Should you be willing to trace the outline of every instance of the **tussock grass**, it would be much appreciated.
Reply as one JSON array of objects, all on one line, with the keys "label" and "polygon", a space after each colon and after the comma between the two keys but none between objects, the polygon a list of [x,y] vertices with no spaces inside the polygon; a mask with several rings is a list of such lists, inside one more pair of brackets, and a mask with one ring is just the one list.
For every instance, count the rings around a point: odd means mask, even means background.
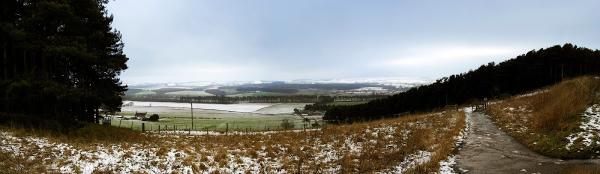
[{"label": "tussock grass", "polygon": [[[91,127],[70,135],[34,134],[17,130],[1,130],[7,132],[14,132],[14,136],[23,138],[18,142],[25,143],[30,136],[45,137],[52,143],[78,144],[73,146],[74,153],[91,152],[92,156],[82,156],[77,160],[92,161],[99,159],[93,153],[115,145],[115,149],[110,149],[110,154],[120,154],[119,159],[123,162],[140,157],[150,165],[157,167],[164,172],[169,168],[183,169],[187,166],[190,170],[211,173],[271,173],[285,171],[289,173],[359,173],[394,172],[395,167],[405,162],[409,156],[422,152],[429,152],[428,160],[411,166],[404,166],[407,173],[425,173],[436,172],[439,168],[439,162],[454,152],[455,139],[465,126],[465,115],[463,111],[449,110],[443,112],[405,116],[400,118],[382,120],[344,125],[330,125],[318,130],[295,132],[291,131],[263,134],[201,135],[194,136],[178,135],[149,135],[117,129],[113,130],[106,130],[102,127]],[[70,156],[56,155],[56,150],[33,149],[29,146],[23,146],[22,150],[31,150],[20,155],[5,155],[0,158],[13,159],[22,159],[28,161],[33,166],[42,166],[41,171],[48,170],[53,161],[63,161],[60,165],[72,165],[73,161],[68,160]],[[120,169],[122,167],[106,166],[97,168],[98,172]],[[25,156],[33,156],[37,159],[53,159],[48,161],[39,160],[26,160]],[[167,162],[168,155],[175,153],[175,162]],[[13,164],[7,164],[2,164],[12,169]],[[93,134],[86,138],[85,134]]]},{"label": "tussock grass", "polygon": [[60,142],[81,144],[98,143],[109,143],[132,142],[137,142],[150,141],[151,138],[143,134],[138,131],[134,131],[130,129],[125,128],[121,128],[109,126],[105,126],[93,124],[88,124],[83,127],[72,131],[67,133],[62,133],[53,131],[34,129],[16,128],[12,128],[4,126],[0,126],[0,130],[14,133],[17,136],[28,136],[41,137],[48,138],[54,141]]},{"label": "tussock grass", "polygon": [[579,121],[579,116],[585,108],[594,102],[596,98],[596,94],[599,90],[600,86],[600,80],[588,77],[575,78],[577,79],[568,80],[548,88],[548,92],[544,92],[529,98],[532,108],[535,112],[533,114],[533,127],[535,131],[566,131],[572,129],[574,121]]},{"label": "tussock grass", "polygon": [[533,93],[514,97],[491,105],[487,110],[488,115],[506,132],[531,149],[544,155],[560,158],[587,158],[592,157],[594,153],[578,150],[569,150],[565,148],[567,141],[566,137],[571,134],[578,131],[578,128],[581,122],[581,113],[588,107],[594,103],[598,103],[598,95],[600,91],[600,79],[586,76],[568,80]]},{"label": "tussock grass", "polygon": [[0,174],[11,174],[34,173],[41,173],[47,170],[41,163],[40,161],[36,161],[28,160],[24,157],[19,156],[15,156],[10,153],[0,151]]}]

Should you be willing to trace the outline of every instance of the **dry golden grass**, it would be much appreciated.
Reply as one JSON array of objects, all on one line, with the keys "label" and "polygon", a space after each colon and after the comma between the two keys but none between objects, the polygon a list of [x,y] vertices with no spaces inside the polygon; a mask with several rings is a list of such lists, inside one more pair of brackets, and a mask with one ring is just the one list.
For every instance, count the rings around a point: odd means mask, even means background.
[{"label": "dry golden grass", "polygon": [[488,107],[487,112],[494,121],[503,129],[522,143],[531,149],[545,155],[561,158],[589,158],[592,153],[582,152],[571,152],[565,149],[566,137],[570,134],[576,131],[581,121],[581,113],[590,105],[598,102],[598,93],[600,90],[600,79],[589,77],[581,77],[564,81],[560,83],[538,91],[538,92],[527,95],[519,96],[499,102]]},{"label": "dry golden grass", "polygon": [[565,81],[548,89],[551,92],[547,92],[532,96],[530,100],[534,113],[533,128],[537,131],[563,131],[571,129],[573,121],[578,121],[579,116],[586,107],[593,103],[600,86],[600,80],[590,77],[583,77]]},{"label": "dry golden grass", "polygon": [[48,138],[58,142],[63,142],[73,144],[89,144],[98,143],[105,144],[125,142],[140,142],[151,141],[152,139],[144,135],[137,131],[134,131],[130,129],[109,126],[105,126],[93,124],[89,124],[81,128],[73,131],[67,134],[54,132],[55,131],[48,131],[32,129],[14,128],[5,127],[0,125],[0,130],[4,130],[9,131],[13,133],[17,136],[31,136]]},{"label": "dry golden grass", "polygon": [[[332,125],[326,126],[319,130],[248,134],[187,136],[183,135],[162,135],[150,134],[124,135],[135,140],[131,142],[106,139],[84,142],[80,140],[71,140],[63,141],[67,136],[42,135],[52,143],[65,143],[72,145],[74,149],[92,152],[111,146],[117,146],[116,150],[110,149],[111,154],[115,151],[123,151],[122,161],[138,156],[138,152],[131,152],[137,149],[145,149],[150,151],[141,156],[148,156],[148,163],[163,169],[169,167],[165,162],[169,152],[173,151],[177,154],[187,154],[175,158],[178,167],[189,166],[192,171],[209,171],[209,173],[228,173],[227,166],[257,165],[260,173],[270,173],[284,170],[290,173],[369,173],[391,171],[409,156],[420,151],[431,152],[430,160],[407,171],[409,173],[425,173],[434,172],[439,169],[439,162],[446,159],[454,150],[455,138],[465,126],[465,114],[461,111],[451,110],[439,113],[405,116],[400,118],[345,125]],[[54,159],[49,161],[27,161],[34,166],[49,166],[53,161],[62,159],[68,165],[69,161],[60,156],[53,155],[52,151],[36,149],[22,155]],[[22,130],[4,130],[6,132],[20,132],[14,135],[23,136],[33,136]],[[87,160],[95,160],[96,156],[81,156]],[[19,159],[19,156],[3,156],[8,159]],[[106,135],[103,133],[96,133],[101,137]],[[80,134],[69,136],[77,138]],[[249,159],[252,164],[245,164]]]}]

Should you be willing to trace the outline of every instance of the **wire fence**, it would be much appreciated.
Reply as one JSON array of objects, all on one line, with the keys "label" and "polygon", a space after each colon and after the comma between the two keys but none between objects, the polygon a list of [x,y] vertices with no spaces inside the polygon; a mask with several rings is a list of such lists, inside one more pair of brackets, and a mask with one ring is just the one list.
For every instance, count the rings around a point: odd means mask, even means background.
[{"label": "wire fence", "polygon": [[163,133],[191,133],[200,134],[203,132],[207,134],[211,134],[218,133],[222,134],[246,132],[284,131],[287,130],[303,130],[320,128],[326,125],[326,122],[322,120],[312,119],[296,119],[290,120],[286,119],[278,120],[259,120],[250,122],[246,121],[232,121],[208,122],[201,120],[194,121],[194,123],[190,122],[178,123],[144,121],[132,119],[126,119],[114,117],[103,123],[118,127],[131,129],[144,132]]}]

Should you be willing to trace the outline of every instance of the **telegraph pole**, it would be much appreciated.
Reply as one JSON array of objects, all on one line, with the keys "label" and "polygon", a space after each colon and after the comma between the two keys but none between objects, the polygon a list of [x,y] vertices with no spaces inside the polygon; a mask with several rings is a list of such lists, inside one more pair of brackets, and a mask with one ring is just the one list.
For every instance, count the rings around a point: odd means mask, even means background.
[{"label": "telegraph pole", "polygon": [[193,117],[194,119],[193,114],[193,104],[192,103],[194,102],[190,101],[191,116],[191,121],[192,121],[191,125],[191,129],[195,128],[194,127],[194,122]]}]

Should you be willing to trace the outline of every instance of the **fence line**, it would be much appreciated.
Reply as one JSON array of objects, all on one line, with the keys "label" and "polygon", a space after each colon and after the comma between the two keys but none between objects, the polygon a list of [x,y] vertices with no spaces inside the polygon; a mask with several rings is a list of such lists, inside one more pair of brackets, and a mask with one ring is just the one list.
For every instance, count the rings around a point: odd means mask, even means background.
[{"label": "fence line", "polygon": [[248,125],[244,125],[235,121],[231,123],[230,122],[222,123],[224,127],[217,125],[201,126],[202,124],[195,125],[193,128],[188,126],[187,124],[163,124],[159,122],[145,122],[134,120],[125,120],[130,122],[129,125],[121,123],[125,121],[119,118],[118,122],[112,122],[118,120],[111,120],[110,125],[118,127],[127,128],[149,133],[188,134],[193,134],[202,135],[203,132],[205,135],[212,134],[224,134],[224,135],[244,133],[252,133],[276,131],[296,130],[305,131],[311,129],[317,129],[325,125],[323,120],[319,121],[314,120],[307,122],[300,120],[295,120],[289,121],[292,127],[282,127],[283,120],[267,120],[264,124]]}]

